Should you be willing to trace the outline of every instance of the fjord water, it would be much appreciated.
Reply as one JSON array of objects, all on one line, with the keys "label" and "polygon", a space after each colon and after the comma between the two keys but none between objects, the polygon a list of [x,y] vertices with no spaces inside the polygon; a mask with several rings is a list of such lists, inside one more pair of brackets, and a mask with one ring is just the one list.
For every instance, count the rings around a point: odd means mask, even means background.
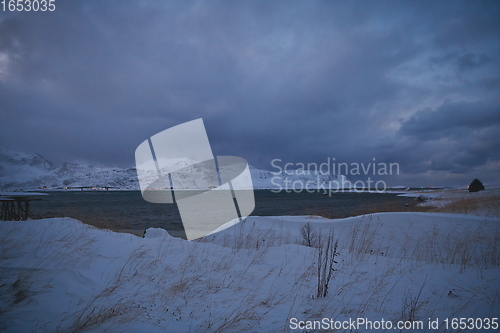
[{"label": "fjord water", "polygon": [[[40,201],[33,202],[31,206],[32,212],[39,217],[72,217],[88,224],[116,231],[132,232],[139,235],[147,228],[154,227],[167,229],[175,236],[182,236],[184,233],[179,212],[175,204],[156,204],[145,201],[142,197],[140,191],[52,191]],[[378,208],[389,207],[403,208],[407,205],[414,206],[414,199],[399,197],[393,193],[352,193],[348,192],[325,195],[320,191],[309,193],[305,191],[298,193],[293,192],[289,193],[284,192],[274,193],[270,190],[255,190],[255,208],[251,216],[314,215],[320,215],[331,218],[340,218],[372,212]]]}]

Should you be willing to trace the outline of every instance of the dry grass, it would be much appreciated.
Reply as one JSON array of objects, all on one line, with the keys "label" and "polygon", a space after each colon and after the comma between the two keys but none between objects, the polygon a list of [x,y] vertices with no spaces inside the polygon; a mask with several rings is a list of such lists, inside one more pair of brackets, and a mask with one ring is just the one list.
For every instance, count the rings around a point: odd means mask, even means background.
[{"label": "dry grass", "polygon": [[452,200],[448,203],[439,208],[435,209],[436,212],[463,214],[470,214],[474,215],[478,214],[490,217],[500,217],[500,193],[471,193],[471,194],[461,197]]},{"label": "dry grass", "polygon": [[318,216],[331,219],[347,217],[348,216],[355,216],[385,212],[426,212],[430,211],[436,207],[429,206],[420,206],[417,201],[409,201],[406,206],[404,202],[388,202],[373,204],[367,204],[361,205],[351,209],[349,213],[344,215],[340,215],[336,212],[330,211],[326,209],[317,207],[304,208],[304,214],[312,217],[313,218]]},{"label": "dry grass", "polygon": [[29,297],[35,294],[32,288],[34,279],[33,278],[37,271],[37,268],[21,268],[12,270],[11,275],[0,276],[0,315],[8,311]]},{"label": "dry grass", "polygon": [[387,202],[382,204],[373,204],[361,206],[357,211],[353,211],[353,216],[367,214],[371,214],[385,212],[426,212],[431,210],[435,207],[427,206],[421,206],[416,203],[411,203],[407,206],[401,203],[395,202]]},{"label": "dry grass", "polygon": [[419,290],[414,296],[408,288],[403,298],[401,315],[402,313],[402,320],[414,322],[417,318],[417,313],[420,308],[424,305],[424,302],[420,301],[420,298],[425,285],[425,279]]},{"label": "dry grass", "polygon": [[[353,255],[352,259],[359,261],[363,260],[367,255],[374,253],[374,241],[377,237],[379,226],[378,224],[372,224],[372,216],[370,215],[367,220],[364,218],[357,219],[352,225],[352,226],[348,240],[347,248],[349,252]],[[381,251],[375,251],[375,253],[379,253]]]},{"label": "dry grass", "polygon": [[131,321],[137,318],[141,313],[140,309],[132,306],[128,300],[121,300],[113,304],[106,304],[85,309],[71,326],[59,332],[80,332],[85,331],[93,327],[108,323],[114,319],[119,320],[119,322],[124,322]]},{"label": "dry grass", "polygon": [[445,234],[435,229],[429,231],[418,240],[418,244],[411,255],[410,259],[435,264],[443,264],[444,267],[456,265],[460,268],[460,272],[469,268],[477,268],[479,271],[500,265],[500,234],[498,231],[494,233],[488,233],[479,227],[475,230],[467,229],[461,232],[450,234]]},{"label": "dry grass", "polygon": [[317,249],[318,256],[317,259],[317,290],[316,297],[326,297],[328,290],[330,281],[333,275],[334,269],[334,264],[339,263],[335,261],[335,257],[339,255],[337,251],[338,247],[338,241],[334,239],[334,234],[332,228],[326,238],[322,239],[321,234],[319,234],[318,239],[318,243],[319,245]]}]

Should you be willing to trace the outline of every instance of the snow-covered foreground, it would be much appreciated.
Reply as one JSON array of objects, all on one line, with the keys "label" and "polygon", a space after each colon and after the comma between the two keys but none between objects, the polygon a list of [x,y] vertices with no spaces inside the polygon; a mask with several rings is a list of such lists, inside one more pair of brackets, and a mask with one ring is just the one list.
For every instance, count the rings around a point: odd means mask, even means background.
[{"label": "snow-covered foreground", "polygon": [[[335,220],[313,217],[253,217],[202,240],[190,242],[170,237],[163,229],[148,229],[145,238],[98,229],[69,218],[0,223],[0,330],[15,332],[262,332],[301,331],[295,327],[319,324],[312,321],[345,321],[363,318],[373,321],[391,321],[395,332],[398,320],[408,320],[407,325],[424,325],[423,329],[401,330],[409,332],[458,332],[445,327],[444,319],[461,318],[492,318],[500,316],[500,219],[460,215],[420,213],[385,213]],[[338,241],[337,253],[326,297],[318,297],[318,248],[327,243],[329,236]],[[362,326],[351,331],[385,331]],[[429,322],[437,320],[440,328],[428,328]],[[307,234],[303,228],[309,224],[310,229]]]}]

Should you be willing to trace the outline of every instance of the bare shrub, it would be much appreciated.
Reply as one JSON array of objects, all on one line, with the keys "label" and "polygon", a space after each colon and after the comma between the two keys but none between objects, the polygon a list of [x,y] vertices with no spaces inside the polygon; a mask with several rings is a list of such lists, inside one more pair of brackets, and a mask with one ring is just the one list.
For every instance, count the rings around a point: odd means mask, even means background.
[{"label": "bare shrub", "polygon": [[316,233],[311,227],[309,222],[303,226],[300,231],[300,232],[302,239],[302,244],[309,247],[316,247],[317,241],[317,237],[318,237]]}]

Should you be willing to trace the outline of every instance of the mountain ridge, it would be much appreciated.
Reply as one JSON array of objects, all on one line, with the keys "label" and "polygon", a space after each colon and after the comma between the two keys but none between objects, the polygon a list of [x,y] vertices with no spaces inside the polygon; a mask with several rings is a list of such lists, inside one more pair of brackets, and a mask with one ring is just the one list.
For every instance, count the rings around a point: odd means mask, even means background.
[{"label": "mountain ridge", "polygon": [[[17,190],[60,189],[82,187],[111,188],[125,190],[139,190],[139,185],[136,168],[120,168],[94,165],[75,162],[65,162],[58,166],[54,165],[40,154],[29,154],[13,151],[4,147],[0,147],[0,190]],[[250,166],[250,171],[254,189],[275,189],[290,190],[303,188],[316,189],[328,189],[328,184],[342,184],[346,182],[346,177],[342,175],[323,174],[311,172],[304,173],[300,170],[290,170],[286,172],[278,173]],[[203,184],[205,180],[201,179],[184,184],[186,188],[191,188],[199,183]]]}]

